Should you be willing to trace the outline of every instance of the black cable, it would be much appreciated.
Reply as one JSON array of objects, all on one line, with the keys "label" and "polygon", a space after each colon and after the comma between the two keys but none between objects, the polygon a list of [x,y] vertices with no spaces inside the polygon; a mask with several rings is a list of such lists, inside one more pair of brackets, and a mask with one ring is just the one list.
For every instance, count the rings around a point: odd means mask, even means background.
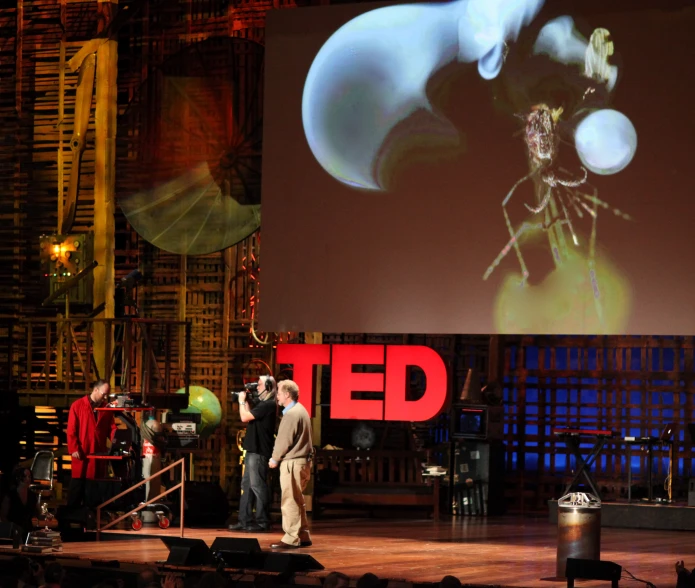
[{"label": "black cable", "polygon": [[652,582],[635,577],[632,573],[627,570],[628,569],[623,568],[623,574],[620,579],[628,579],[643,583],[649,588],[657,588]]}]

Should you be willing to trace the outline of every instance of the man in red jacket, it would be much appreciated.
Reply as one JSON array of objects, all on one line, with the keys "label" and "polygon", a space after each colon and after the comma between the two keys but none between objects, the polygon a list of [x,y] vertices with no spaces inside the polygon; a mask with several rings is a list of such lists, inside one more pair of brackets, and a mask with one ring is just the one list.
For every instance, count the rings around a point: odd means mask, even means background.
[{"label": "man in red jacket", "polygon": [[72,457],[72,476],[68,492],[67,506],[74,507],[83,505],[96,506],[101,502],[98,480],[106,477],[106,460],[89,458],[86,456],[107,452],[107,439],[112,439],[117,428],[113,412],[95,410],[106,405],[110,389],[109,383],[104,380],[97,380],[91,393],[73,403],[69,411],[67,433],[68,450]]}]

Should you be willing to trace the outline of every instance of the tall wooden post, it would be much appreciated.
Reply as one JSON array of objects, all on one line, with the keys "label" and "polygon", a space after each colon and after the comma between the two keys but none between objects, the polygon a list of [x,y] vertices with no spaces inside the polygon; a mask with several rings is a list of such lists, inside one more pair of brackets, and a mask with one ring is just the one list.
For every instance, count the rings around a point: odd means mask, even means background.
[{"label": "tall wooden post", "polygon": [[[312,419],[312,440],[314,446],[321,447],[322,443],[322,427],[321,429],[322,415],[321,396],[322,392],[321,383],[323,366],[318,365],[316,369],[315,396],[315,407],[314,416]],[[313,511],[313,495],[314,481],[312,476],[304,492],[307,511]],[[323,341],[323,335],[319,332],[306,332],[304,336],[306,344],[321,344]],[[303,393],[307,396],[311,397],[311,390],[305,390]],[[300,390],[300,398],[302,393]]]},{"label": "tall wooden post", "polygon": [[[17,238],[24,223],[22,211],[22,187],[25,182],[23,178],[24,167],[21,154],[23,150],[22,122],[24,117],[23,104],[23,74],[24,62],[23,58],[24,24],[24,0],[18,0],[16,6],[15,62],[15,106],[16,110],[15,135],[14,171],[13,184],[13,238],[14,242],[13,259],[21,259],[25,253],[24,246],[20,245],[21,241]],[[13,273],[17,281],[13,288],[18,288],[20,283],[20,274],[16,269]],[[5,284],[4,288],[8,288],[10,284]]]},{"label": "tall wooden post", "polygon": [[222,258],[224,265],[223,300],[222,339],[222,347],[224,359],[222,370],[220,401],[222,411],[220,433],[220,451],[219,474],[220,481],[224,483],[228,476],[227,468],[228,456],[228,437],[227,439],[229,392],[228,387],[230,354],[229,350],[230,327],[232,319],[234,302],[232,292],[232,282],[234,275],[234,259],[236,252],[236,247],[229,247],[223,251]]},{"label": "tall wooden post", "polygon": [[[316,366],[315,397],[314,416],[312,420],[312,440],[314,445],[321,446],[321,421],[322,414],[321,397],[322,391],[321,387],[322,373],[323,366]],[[321,344],[323,341],[323,336],[321,332],[304,332],[304,340],[306,344]],[[301,390],[300,393],[304,399],[308,399],[311,394],[311,390]]]},{"label": "tall wooden post", "polygon": [[504,337],[500,335],[491,335],[489,339],[489,355],[487,379],[488,382],[497,382],[501,385],[503,385],[504,370]]},{"label": "tall wooden post", "polygon": [[[118,57],[116,40],[108,40],[98,46],[96,73],[95,150],[94,221],[94,255],[100,265],[94,270],[93,302],[95,306],[105,303],[104,318],[113,318],[115,310],[114,298],[115,294],[114,252],[115,242],[115,151],[117,108],[117,67]],[[94,349],[95,360],[100,374],[104,378],[107,362],[105,352],[110,346],[105,342],[106,330],[98,322],[95,326]],[[117,8],[117,0],[98,0],[99,18],[99,33],[105,30],[115,16]]]}]

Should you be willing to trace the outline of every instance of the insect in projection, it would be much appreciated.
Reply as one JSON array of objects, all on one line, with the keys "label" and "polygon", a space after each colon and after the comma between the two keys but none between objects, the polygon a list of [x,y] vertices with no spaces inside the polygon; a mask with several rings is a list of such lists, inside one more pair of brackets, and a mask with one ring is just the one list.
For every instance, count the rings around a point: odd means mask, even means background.
[{"label": "insect in projection", "polygon": [[[597,189],[587,181],[587,166],[592,172],[604,175],[618,172],[628,165],[634,154],[636,139],[634,128],[627,117],[617,111],[606,109],[595,111],[584,118],[575,131],[575,147],[583,164],[578,174],[570,172],[558,164],[558,152],[560,141],[559,123],[564,108],[552,108],[542,102],[531,107],[530,112],[523,117],[525,124],[524,135],[530,171],[514,184],[502,202],[503,215],[511,238],[487,269],[482,279],[487,280],[511,249],[515,251],[521,268],[522,284],[526,284],[530,274],[519,244],[520,237],[535,231],[547,232],[555,266],[560,267],[572,254],[571,247],[580,248],[580,239],[573,223],[573,212],[579,220],[586,214],[591,217],[591,230],[589,240],[587,261],[594,298],[598,300],[600,296],[596,275],[596,228],[599,209],[609,210],[624,220],[631,220],[630,216],[599,198]],[[579,38],[573,28],[573,20],[568,17],[560,17],[544,26],[536,43],[535,52],[547,54],[564,63],[584,64],[583,76],[591,81],[584,92],[583,101],[595,92],[595,84],[604,85],[609,92],[614,88],[618,69],[607,62],[614,50],[609,31],[602,28],[595,29],[588,43]],[[533,181],[535,201],[532,205],[524,203],[530,214],[517,228],[513,227],[507,208],[517,188],[526,181]]]},{"label": "insect in projection", "polygon": [[[558,148],[560,141],[558,122],[562,113],[563,108],[551,109],[547,104],[539,104],[532,107],[530,113],[526,116],[525,135],[530,171],[513,185],[502,203],[503,215],[511,238],[487,269],[483,277],[486,281],[513,247],[520,264],[523,284],[527,282],[530,274],[519,245],[520,238],[527,233],[539,230],[547,232],[555,265],[560,266],[570,255],[568,239],[564,232],[567,228],[574,247],[580,247],[580,240],[574,227],[572,212],[581,220],[586,212],[591,218],[592,224],[588,250],[588,264],[595,298],[600,297],[595,274],[596,248],[596,225],[599,209],[612,210],[614,214],[626,220],[632,219],[629,215],[613,207],[599,198],[597,189],[587,181],[587,171],[584,166],[580,166],[580,174],[573,174],[557,163]],[[507,207],[518,186],[530,180],[534,183],[535,204],[524,204],[531,214],[518,228],[513,227]]]}]

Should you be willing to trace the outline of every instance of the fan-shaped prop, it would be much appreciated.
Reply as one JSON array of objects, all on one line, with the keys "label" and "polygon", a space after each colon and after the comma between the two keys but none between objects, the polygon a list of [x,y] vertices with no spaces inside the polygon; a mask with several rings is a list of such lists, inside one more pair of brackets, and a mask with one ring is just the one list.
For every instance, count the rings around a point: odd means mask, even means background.
[{"label": "fan-shaped prop", "polygon": [[140,236],[161,249],[178,254],[206,254],[231,246],[254,232],[260,226],[260,182],[261,160],[263,48],[258,44],[241,38],[211,38],[191,46],[171,58],[150,75],[119,119],[118,132],[118,201],[127,219]]}]

